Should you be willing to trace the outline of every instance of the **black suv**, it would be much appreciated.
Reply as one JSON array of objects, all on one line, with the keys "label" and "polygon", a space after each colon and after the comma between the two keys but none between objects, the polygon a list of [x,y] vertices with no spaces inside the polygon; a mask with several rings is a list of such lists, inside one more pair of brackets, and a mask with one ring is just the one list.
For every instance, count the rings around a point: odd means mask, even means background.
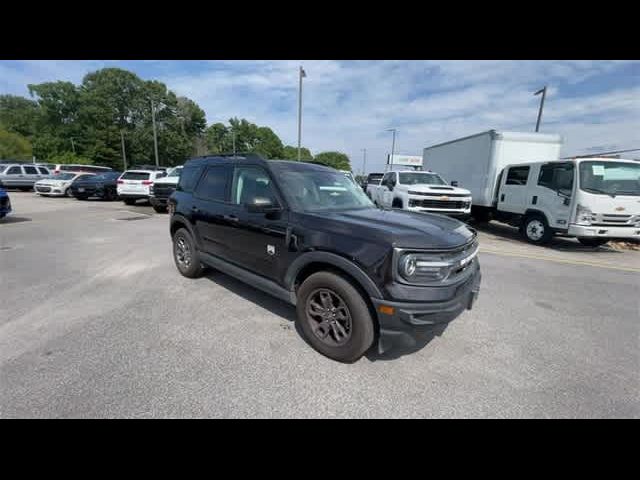
[{"label": "black suv", "polygon": [[176,190],[169,199],[170,225],[175,263],[181,274],[190,278],[199,276],[207,266],[220,270],[296,306],[299,326],[310,344],[326,356],[342,362],[355,362],[376,342],[381,353],[399,341],[415,345],[416,333],[424,327],[452,320],[465,309],[470,309],[478,293],[481,276],[477,257],[478,245],[475,232],[460,221],[439,215],[376,208],[361,189],[339,171],[319,165],[292,161],[264,160],[253,155],[196,157],[186,163]]}]

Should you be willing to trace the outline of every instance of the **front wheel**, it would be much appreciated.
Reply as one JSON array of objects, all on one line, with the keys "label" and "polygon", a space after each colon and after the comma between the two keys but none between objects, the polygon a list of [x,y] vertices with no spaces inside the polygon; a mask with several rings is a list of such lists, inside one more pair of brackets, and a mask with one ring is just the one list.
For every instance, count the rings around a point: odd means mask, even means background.
[{"label": "front wheel", "polygon": [[71,187],[68,187],[65,191],[65,196],[73,198],[74,196]]},{"label": "front wheel", "polygon": [[301,285],[297,294],[297,322],[305,337],[315,350],[338,362],[351,363],[357,361],[373,345],[375,333],[374,322],[366,301],[352,283],[340,276],[330,272],[323,271],[312,274]]},{"label": "front wheel", "polygon": [[522,232],[527,240],[531,243],[540,245],[548,243],[551,240],[553,233],[547,223],[546,219],[541,215],[536,214],[525,217],[522,227]]},{"label": "front wheel", "polygon": [[609,239],[603,238],[578,238],[578,241],[583,245],[591,247],[596,247],[601,246],[607,243]]}]

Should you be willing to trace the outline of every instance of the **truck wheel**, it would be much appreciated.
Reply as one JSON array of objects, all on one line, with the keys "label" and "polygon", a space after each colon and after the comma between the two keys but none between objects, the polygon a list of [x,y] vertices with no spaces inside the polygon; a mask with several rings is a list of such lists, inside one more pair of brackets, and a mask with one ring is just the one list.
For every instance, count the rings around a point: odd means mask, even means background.
[{"label": "truck wheel", "polygon": [[480,223],[484,223],[489,222],[490,218],[490,213],[488,210],[479,208],[475,208],[475,209],[472,207],[471,215],[476,222]]},{"label": "truck wheel", "polygon": [[301,285],[297,294],[297,323],[307,340],[317,351],[330,358],[339,362],[350,363],[357,361],[373,345],[375,333],[373,320],[366,301],[357,289],[346,279],[333,273],[323,271],[311,275]]},{"label": "truck wheel", "polygon": [[579,242],[583,245],[591,247],[597,247],[605,244],[609,241],[605,238],[578,238]]},{"label": "truck wheel", "polygon": [[177,268],[182,275],[188,278],[197,278],[203,273],[204,269],[202,266],[199,255],[192,237],[186,228],[179,228],[173,236],[173,254],[175,263]]},{"label": "truck wheel", "polygon": [[403,207],[403,205],[402,200],[395,198],[392,203],[392,208],[397,208],[402,209]]},{"label": "truck wheel", "polygon": [[548,243],[551,240],[553,233],[548,225],[544,216],[537,214],[526,216],[523,222],[522,232],[527,241],[531,243],[540,245]]}]

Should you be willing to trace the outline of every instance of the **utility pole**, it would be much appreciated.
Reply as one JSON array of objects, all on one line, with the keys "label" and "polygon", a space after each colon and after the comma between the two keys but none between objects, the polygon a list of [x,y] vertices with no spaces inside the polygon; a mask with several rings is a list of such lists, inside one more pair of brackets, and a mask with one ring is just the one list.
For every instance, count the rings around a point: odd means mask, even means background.
[{"label": "utility pole", "polygon": [[534,93],[534,96],[538,96],[541,92],[542,94],[537,120],[536,127],[535,131],[538,132],[542,116],[543,109],[546,95],[547,87],[548,86],[544,86],[543,88]]},{"label": "utility pole", "polygon": [[232,127],[231,131],[232,135],[233,151],[234,157],[236,157],[236,147],[235,136],[235,132]]},{"label": "utility pole", "polygon": [[362,174],[363,176],[366,175],[366,153],[367,149],[365,148],[361,150],[363,150],[363,161]]},{"label": "utility pole", "polygon": [[126,171],[127,169],[126,155],[125,148],[124,135],[122,129],[121,132],[121,141],[122,153],[124,169],[123,171]]},{"label": "utility pole", "polygon": [[153,131],[154,145],[155,159],[156,167],[159,167],[158,151],[157,136],[155,117],[155,109],[154,104],[152,99],[151,101],[151,107],[152,117]]},{"label": "utility pole", "polygon": [[73,138],[72,137],[70,138],[71,142],[72,148],[74,154],[76,154],[76,152]]},{"label": "utility pole", "polygon": [[301,65],[299,68],[299,91],[298,114],[298,143],[297,160],[301,162],[301,127],[302,105],[302,78],[306,77],[306,73]]},{"label": "utility pole", "polygon": [[386,131],[390,131],[393,133],[392,140],[392,147],[390,159],[390,162],[387,163],[391,165],[392,167],[393,163],[393,162],[395,150],[395,144],[396,130],[394,127],[393,129],[389,129]]}]

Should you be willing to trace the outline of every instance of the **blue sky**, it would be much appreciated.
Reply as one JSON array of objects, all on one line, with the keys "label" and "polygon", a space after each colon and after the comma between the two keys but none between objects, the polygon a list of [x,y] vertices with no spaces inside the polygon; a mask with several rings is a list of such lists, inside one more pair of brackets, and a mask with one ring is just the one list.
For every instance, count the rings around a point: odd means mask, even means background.
[{"label": "blue sky", "polygon": [[391,134],[384,129],[397,128],[396,153],[419,155],[426,146],[490,129],[532,131],[535,126],[539,98],[532,93],[546,84],[549,88],[540,132],[561,133],[565,142],[562,154],[568,155],[615,149],[640,148],[640,61],[335,61],[330,60],[242,61],[41,61],[24,61],[0,61],[0,92],[28,96],[26,84],[62,80],[79,83],[87,72],[108,66],[116,66],[133,71],[143,78],[163,81],[171,89],[196,101],[206,112],[208,123],[225,122],[232,116],[244,117],[260,125],[270,126],[286,144],[295,145],[297,141],[297,108],[298,66],[303,65],[307,74],[303,89],[303,144],[316,153],[325,150],[339,150],[349,154],[356,172],[362,168],[362,149],[367,148],[367,171],[380,170],[391,147]]}]

